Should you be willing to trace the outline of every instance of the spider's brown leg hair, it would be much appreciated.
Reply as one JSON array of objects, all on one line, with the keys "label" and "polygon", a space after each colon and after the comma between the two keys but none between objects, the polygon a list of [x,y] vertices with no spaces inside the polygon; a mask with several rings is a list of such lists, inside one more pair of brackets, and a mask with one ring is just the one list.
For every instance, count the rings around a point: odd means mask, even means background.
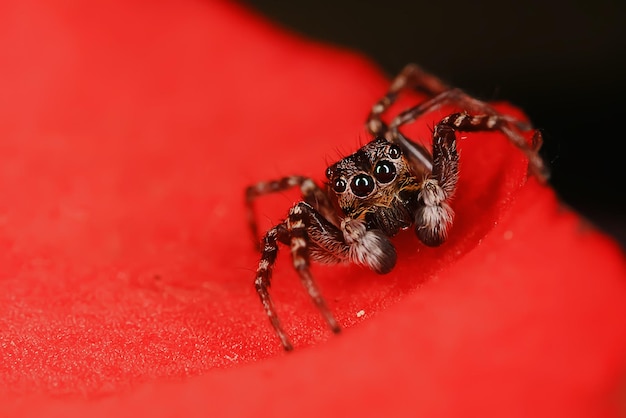
[{"label": "spider's brown leg hair", "polygon": [[[425,71],[415,64],[409,64],[394,78],[386,95],[373,105],[367,120],[366,126],[370,133],[376,137],[381,136],[399,145],[408,159],[415,175],[419,176],[424,175],[432,170],[432,156],[428,149],[422,145],[411,140],[397,131],[399,125],[413,121],[420,115],[429,111],[433,111],[446,104],[453,104],[465,109],[473,109],[479,113],[490,114],[496,112],[487,104],[469,96],[459,89],[453,89],[437,77]],[[404,112],[399,116],[411,116],[401,122],[397,117],[392,123],[392,130],[382,121],[381,116],[395,101],[401,90],[413,89],[426,93],[430,100]]]},{"label": "spider's brown leg hair", "polygon": [[310,204],[318,210],[323,216],[332,221],[339,222],[337,216],[327,195],[311,178],[302,176],[288,176],[280,179],[258,183],[254,185],[247,187],[245,192],[248,223],[257,249],[259,244],[259,237],[258,228],[255,215],[253,202],[257,197],[268,194],[283,191],[298,186],[300,188],[304,201]]},{"label": "spider's brown leg hair", "polygon": [[288,242],[288,231],[284,222],[267,231],[263,239],[263,247],[260,261],[257,270],[255,282],[255,287],[268,317],[285,350],[290,351],[293,347],[281,325],[272,299],[269,293],[272,273],[276,261],[278,250],[278,241],[284,242]]},{"label": "spider's brown leg hair", "polygon": [[501,129],[508,121],[498,115],[470,115],[466,113],[455,113],[444,118],[435,126],[433,134],[433,169],[431,175],[422,181],[419,199],[421,204],[416,213],[415,222],[415,232],[421,241],[430,246],[437,246],[441,244],[447,239],[448,231],[452,224],[454,214],[449,204],[457,187],[459,157],[456,147],[456,132],[492,131]]},{"label": "spider's brown leg hair", "polygon": [[287,222],[290,238],[290,243],[293,265],[300,277],[302,283],[318,309],[319,309],[326,322],[333,332],[337,333],[340,332],[340,328],[330,309],[328,307],[321,293],[310,272],[309,247],[309,240],[307,229],[312,225],[312,221],[316,216],[315,209],[310,205],[304,202],[300,202],[290,210]]},{"label": "spider's brown leg hair", "polygon": [[543,137],[540,131],[536,130],[534,133],[531,141],[532,147],[535,152],[538,152],[541,148],[543,144]]},{"label": "spider's brown leg hair", "polygon": [[479,109],[481,113],[490,114],[497,113],[491,107],[484,103],[472,98],[459,89],[450,89],[440,93],[431,99],[417,105],[402,112],[393,119],[385,135],[386,139],[400,146],[409,162],[413,172],[417,176],[422,176],[432,171],[433,165],[431,153],[422,145],[411,140],[402,134],[399,130],[400,126],[413,122],[420,116],[426,113],[434,111],[445,105],[454,105],[466,108]]},{"label": "spider's brown leg hair", "polygon": [[413,89],[421,91],[432,97],[450,89],[450,87],[437,77],[425,71],[415,64],[408,64],[393,80],[387,93],[379,101],[374,104],[368,117],[366,125],[370,133],[375,136],[384,136],[387,130],[385,123],[381,120],[381,116],[396,100],[401,91],[407,89]]},{"label": "spider's brown leg hair", "polygon": [[290,245],[292,254],[293,264],[299,275],[304,286],[318,308],[331,329],[335,332],[340,332],[340,328],[322,296],[309,270],[309,261],[311,254],[309,250],[314,249],[314,260],[325,262],[340,262],[348,259],[350,248],[343,240],[342,232],[309,204],[305,202],[300,202],[291,209],[287,219],[267,232],[262,241],[263,245],[261,259],[258,266],[255,282],[255,287],[268,317],[285,350],[289,351],[293,348],[278,318],[277,313],[269,293],[270,282],[278,251],[278,242]]},{"label": "spider's brown leg hair", "polygon": [[484,116],[495,116],[498,122],[495,128],[505,134],[513,144],[521,150],[528,159],[530,171],[541,181],[545,182],[549,176],[549,172],[543,160],[537,152],[541,144],[541,136],[537,130],[530,145],[518,129],[530,129],[529,125],[505,115],[501,115],[488,104],[479,100],[472,98],[462,91],[457,89],[453,89],[442,93],[432,99],[408,109],[396,116],[390,124],[387,139],[398,144],[406,154],[414,170],[418,172],[428,168],[421,152],[411,148],[416,145],[399,132],[399,127],[414,121],[423,114],[436,110],[445,105],[452,105],[480,113]]},{"label": "spider's brown leg hair", "polygon": [[[474,113],[490,115],[499,115],[489,104],[469,96],[460,89],[452,89],[437,77],[423,70],[415,64],[409,64],[394,78],[386,95],[374,104],[366,122],[367,129],[375,136],[383,136],[402,147],[416,174],[420,174],[430,170],[432,166],[432,159],[427,149],[421,145],[410,140],[398,131],[399,126],[414,121],[418,116],[446,105],[452,105]],[[501,129],[510,139],[528,158],[531,172],[537,176],[539,180],[546,181],[550,173],[538,153],[541,142],[541,135],[537,132],[531,147],[517,130],[529,130],[533,128],[529,123],[518,121],[506,116],[500,116],[509,123],[503,125]],[[403,112],[392,121],[389,127],[382,121],[381,116],[395,101],[401,91],[408,89],[415,89],[426,93],[431,99]]]},{"label": "spider's brown leg hair", "polygon": [[529,160],[529,168],[532,174],[536,177],[543,183],[547,182],[550,176],[550,172],[543,159],[538,152],[543,142],[543,139],[540,131],[535,131],[531,140],[531,144],[529,145],[525,138],[516,130],[509,125],[505,124],[500,129],[511,141],[511,142],[521,150]]}]

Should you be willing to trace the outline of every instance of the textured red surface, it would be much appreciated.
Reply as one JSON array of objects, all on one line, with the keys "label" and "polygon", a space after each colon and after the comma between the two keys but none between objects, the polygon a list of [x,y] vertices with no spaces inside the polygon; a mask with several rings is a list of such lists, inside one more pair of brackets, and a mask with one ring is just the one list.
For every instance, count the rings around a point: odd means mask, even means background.
[{"label": "textured red surface", "polygon": [[[560,206],[551,190],[526,177],[526,161],[499,135],[470,135],[460,141],[463,174],[455,204],[457,219],[449,242],[437,249],[423,247],[409,231],[396,239],[400,262],[392,273],[383,277],[357,267],[314,267],[314,273],[345,331],[340,337],[330,336],[290,268],[287,254],[280,256],[272,291],[297,351],[285,356],[262,313],[251,283],[258,258],[247,234],[242,198],[246,184],[295,172],[321,179],[327,162],[356,149],[367,138],[361,127],[369,107],[385,90],[388,83],[371,64],[353,54],[311,43],[283,32],[238,7],[219,3],[114,1],[73,6],[9,0],[0,6],[0,277],[0,413],[24,416],[325,416],[612,416],[623,406],[626,363],[626,277],[623,255],[616,245]],[[264,228],[284,215],[298,194],[284,193],[258,202]],[[408,131],[427,142],[429,128],[444,112],[429,116]],[[501,105],[503,111],[519,114],[515,109]]]}]

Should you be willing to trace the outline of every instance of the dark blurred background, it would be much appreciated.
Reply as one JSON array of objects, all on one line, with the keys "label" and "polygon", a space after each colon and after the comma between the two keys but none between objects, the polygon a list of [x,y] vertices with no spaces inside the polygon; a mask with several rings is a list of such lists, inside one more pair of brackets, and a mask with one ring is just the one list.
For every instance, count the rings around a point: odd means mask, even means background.
[{"label": "dark blurred background", "polygon": [[551,183],[563,200],[626,246],[626,188],[624,184],[626,121],[626,2],[601,0],[576,2],[557,0],[527,0],[523,2],[473,1],[381,1],[325,0],[294,2],[271,0],[246,0],[245,4],[283,26],[312,38],[360,51],[373,59],[392,77],[407,63],[415,62],[450,83],[482,99],[509,101],[524,109],[544,135],[543,153],[552,170]]}]

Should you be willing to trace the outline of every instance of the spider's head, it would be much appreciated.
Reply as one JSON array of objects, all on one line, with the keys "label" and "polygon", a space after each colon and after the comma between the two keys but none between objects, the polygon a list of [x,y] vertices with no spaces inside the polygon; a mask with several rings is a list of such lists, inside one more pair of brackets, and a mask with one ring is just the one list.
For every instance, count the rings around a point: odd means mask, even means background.
[{"label": "spider's head", "polygon": [[398,146],[382,138],[376,138],[351,155],[328,167],[326,171],[326,176],[328,180],[328,187],[337,197],[338,204],[346,215],[353,218],[357,218],[372,206],[390,206],[397,194],[411,177],[407,162]]}]

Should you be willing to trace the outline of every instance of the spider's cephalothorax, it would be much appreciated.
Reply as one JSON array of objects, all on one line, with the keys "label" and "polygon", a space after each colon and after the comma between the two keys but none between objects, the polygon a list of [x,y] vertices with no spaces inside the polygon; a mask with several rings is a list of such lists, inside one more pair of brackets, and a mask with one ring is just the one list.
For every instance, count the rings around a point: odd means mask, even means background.
[{"label": "spider's cephalothorax", "polygon": [[326,174],[330,188],[337,197],[337,202],[345,217],[365,223],[367,230],[379,229],[388,236],[393,236],[401,229],[409,226],[413,223],[412,214],[416,208],[419,185],[414,173],[411,172],[399,146],[388,142],[383,138],[376,138],[353,154],[327,168]]},{"label": "spider's cephalothorax", "polygon": [[[279,242],[290,247],[293,264],[310,296],[334,332],[339,332],[340,328],[315,283],[309,269],[310,260],[325,263],[351,262],[365,266],[382,275],[392,270],[396,262],[396,250],[389,239],[402,230],[412,226],[418,238],[426,245],[437,246],[446,240],[455,215],[449,205],[457,186],[459,157],[456,148],[456,132],[489,131],[500,130],[529,158],[531,172],[545,181],[547,170],[537,152],[541,144],[541,135],[536,132],[530,145],[519,131],[531,129],[528,125],[499,114],[487,104],[471,97],[457,89],[451,89],[436,78],[414,65],[408,65],[394,80],[388,93],[372,107],[366,126],[375,138],[353,154],[328,167],[326,171],[327,183],[321,188],[312,179],[301,176],[289,176],[275,181],[263,182],[247,188],[246,197],[250,225],[256,240],[258,235],[253,209],[253,200],[261,195],[299,186],[304,198],[291,208],[286,219],[269,230],[261,241],[261,258],[256,273],[255,286],[268,317],[285,349],[291,351],[292,345],[282,327],[269,292],[270,279],[277,255]],[[443,105],[453,105],[463,108],[464,112],[451,114],[435,125],[432,136],[432,152],[410,140],[399,131],[399,127]],[[380,117],[395,100],[399,92],[407,88],[415,88],[428,94],[432,98],[399,114],[387,126]]]}]

